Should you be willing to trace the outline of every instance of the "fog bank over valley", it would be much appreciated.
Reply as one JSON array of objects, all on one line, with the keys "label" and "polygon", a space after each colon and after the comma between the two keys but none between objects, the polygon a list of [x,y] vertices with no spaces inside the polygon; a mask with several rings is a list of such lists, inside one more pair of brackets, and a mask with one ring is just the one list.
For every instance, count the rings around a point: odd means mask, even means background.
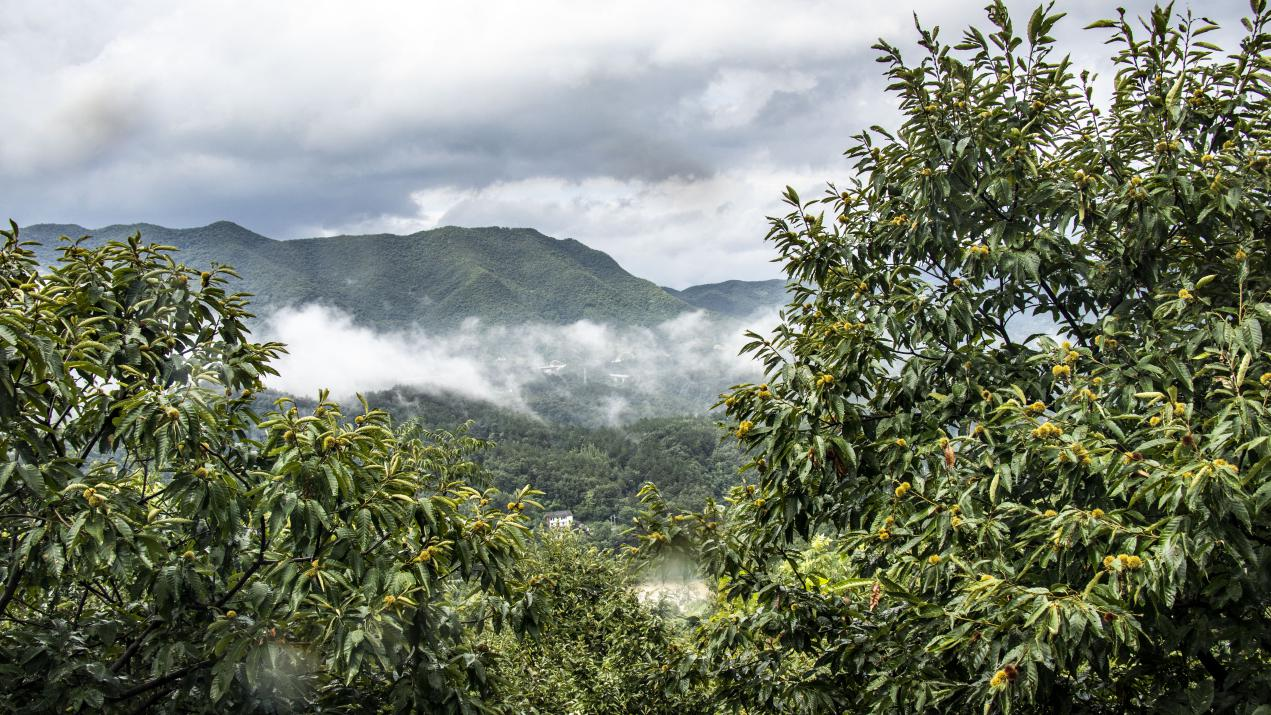
[{"label": "fog bank over valley", "polygon": [[721,317],[702,311],[690,312],[650,327],[620,326],[583,320],[564,325],[543,324],[493,325],[471,318],[452,331],[401,330],[381,332],[355,322],[346,312],[317,303],[275,310],[263,316],[255,332],[257,339],[285,342],[288,352],[275,363],[280,375],[267,380],[268,388],[296,396],[311,396],[326,387],[338,401],[352,399],[355,393],[380,392],[394,389],[474,399],[533,414],[544,395],[570,395],[583,401],[582,408],[594,413],[590,421],[613,425],[653,413],[705,413],[719,393],[734,384],[759,378],[760,364],[740,354],[748,329],[763,332],[778,321],[776,306],[761,310],[746,318]]}]

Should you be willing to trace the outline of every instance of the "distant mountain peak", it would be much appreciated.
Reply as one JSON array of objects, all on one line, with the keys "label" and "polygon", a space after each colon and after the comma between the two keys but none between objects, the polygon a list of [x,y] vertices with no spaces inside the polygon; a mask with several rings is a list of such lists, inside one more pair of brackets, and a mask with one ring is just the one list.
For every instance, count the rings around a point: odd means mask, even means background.
[{"label": "distant mountain peak", "polygon": [[755,313],[759,309],[783,305],[789,301],[786,280],[776,279],[757,281],[746,281],[733,279],[717,283],[698,285],[679,290],[664,288],[666,292],[693,306],[737,317],[747,317]]},{"label": "distant mountain peak", "polygon": [[211,223],[204,227],[206,229],[222,229],[239,231],[259,235],[237,223],[227,220],[219,220]]}]

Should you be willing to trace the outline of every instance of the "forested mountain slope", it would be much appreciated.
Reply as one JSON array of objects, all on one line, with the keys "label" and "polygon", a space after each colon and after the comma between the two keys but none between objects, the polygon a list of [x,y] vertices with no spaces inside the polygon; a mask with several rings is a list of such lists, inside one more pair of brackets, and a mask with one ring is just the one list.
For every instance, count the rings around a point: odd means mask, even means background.
[{"label": "forested mountain slope", "polygon": [[698,285],[680,290],[665,288],[667,292],[693,306],[723,314],[739,317],[751,316],[758,309],[767,307],[783,305],[788,301],[786,282],[783,278],[763,281],[753,281],[731,280],[718,283]]},{"label": "forested mountain slope", "polygon": [[140,230],[144,239],[181,248],[180,260],[194,267],[228,263],[243,277],[243,289],[256,295],[254,306],[259,314],[273,307],[318,302],[350,312],[358,322],[382,328],[399,328],[416,324],[428,328],[448,328],[470,317],[503,324],[526,322],[567,323],[583,319],[616,324],[653,324],[694,309],[654,284],[624,271],[611,257],[572,239],[554,239],[531,229],[444,227],[404,236],[392,235],[345,236],[279,241],[265,237],[230,222],[218,222],[200,228],[174,229],[148,224],[115,225],[94,230],[70,224],[39,224],[22,228],[22,238],[41,242],[40,257],[46,265],[53,257],[60,236],[91,236],[90,245],[123,239]]}]

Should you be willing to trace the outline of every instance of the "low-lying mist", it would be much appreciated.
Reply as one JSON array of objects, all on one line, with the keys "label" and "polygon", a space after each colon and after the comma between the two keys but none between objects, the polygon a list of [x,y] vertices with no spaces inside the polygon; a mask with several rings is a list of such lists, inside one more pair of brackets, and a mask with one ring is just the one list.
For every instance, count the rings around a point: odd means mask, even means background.
[{"label": "low-lying mist", "polygon": [[539,413],[545,403],[561,404],[561,396],[573,396],[572,407],[587,413],[578,422],[616,425],[649,414],[699,414],[708,411],[718,394],[732,384],[754,380],[761,374],[758,362],[739,354],[749,328],[765,332],[778,321],[776,306],[741,320],[694,311],[652,327],[615,326],[585,321],[564,325],[537,324],[489,325],[472,319],[450,332],[402,331],[380,332],[354,322],[348,314],[327,306],[311,304],[278,310],[264,317],[256,329],[257,338],[284,342],[289,352],[274,364],[281,375],[268,381],[269,388],[300,396],[311,396],[324,387],[339,401],[358,393],[398,389],[474,399],[529,413]]}]

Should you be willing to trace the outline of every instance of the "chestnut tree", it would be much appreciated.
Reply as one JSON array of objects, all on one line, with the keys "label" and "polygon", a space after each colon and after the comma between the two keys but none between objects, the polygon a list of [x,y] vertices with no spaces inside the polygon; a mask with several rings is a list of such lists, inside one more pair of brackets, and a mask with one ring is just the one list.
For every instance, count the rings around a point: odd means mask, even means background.
[{"label": "chestnut tree", "polygon": [[175,261],[172,248],[146,244],[140,236],[94,248],[67,239],[54,265],[41,267],[15,225],[0,235],[0,646],[0,710],[7,712],[200,712],[359,711],[473,713],[487,710],[494,691],[488,652],[475,648],[474,626],[534,626],[532,598],[512,574],[523,538],[529,490],[501,498],[487,488],[473,455],[483,446],[470,436],[394,426],[385,413],[364,404],[350,415],[322,394],[315,408],[304,411],[284,400],[264,416],[254,412],[255,396],[282,346],[250,340],[246,296],[228,293],[226,267],[197,271]]},{"label": "chestnut tree", "polygon": [[767,367],[765,384],[740,386],[724,400],[732,431],[753,457],[751,482],[692,518],[652,508],[644,515],[644,551],[693,545],[731,605],[701,629],[701,652],[680,663],[684,674],[712,684],[722,701],[756,712],[1264,712],[1271,697],[1271,355],[1262,337],[1271,320],[1271,102],[1267,3],[1254,0],[1233,52],[1209,43],[1215,23],[1169,6],[1095,22],[1087,30],[1107,37],[1113,76],[1102,79],[1073,65],[1050,35],[1063,15],[1046,5],[1018,26],[1000,1],[988,7],[988,30],[971,28],[950,44],[936,28],[918,27],[919,58],[912,61],[886,41],[876,46],[903,117],[894,131],[876,127],[856,136],[846,152],[854,175],[811,202],[788,190],[789,215],[773,221],[769,239],[781,254],[794,296],[773,335],[755,337],[748,350]]}]

